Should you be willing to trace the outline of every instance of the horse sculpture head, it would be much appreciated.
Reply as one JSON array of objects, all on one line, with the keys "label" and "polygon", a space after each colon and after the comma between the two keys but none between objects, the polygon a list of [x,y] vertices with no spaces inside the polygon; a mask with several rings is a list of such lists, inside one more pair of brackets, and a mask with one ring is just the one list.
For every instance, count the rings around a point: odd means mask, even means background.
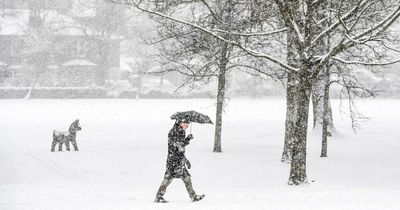
[{"label": "horse sculpture head", "polygon": [[72,133],[76,133],[76,131],[80,131],[82,129],[79,122],[79,119],[78,119],[74,121],[71,125],[69,129],[69,132]]}]

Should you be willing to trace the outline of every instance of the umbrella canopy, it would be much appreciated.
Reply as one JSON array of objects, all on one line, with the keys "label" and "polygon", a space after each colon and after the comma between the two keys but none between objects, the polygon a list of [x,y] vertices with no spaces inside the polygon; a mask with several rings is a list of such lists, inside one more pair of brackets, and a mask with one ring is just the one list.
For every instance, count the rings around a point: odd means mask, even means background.
[{"label": "umbrella canopy", "polygon": [[193,122],[202,124],[206,123],[207,124],[213,124],[209,116],[203,114],[192,110],[193,111],[177,112],[171,116],[171,119],[180,120],[184,119],[190,122]]}]

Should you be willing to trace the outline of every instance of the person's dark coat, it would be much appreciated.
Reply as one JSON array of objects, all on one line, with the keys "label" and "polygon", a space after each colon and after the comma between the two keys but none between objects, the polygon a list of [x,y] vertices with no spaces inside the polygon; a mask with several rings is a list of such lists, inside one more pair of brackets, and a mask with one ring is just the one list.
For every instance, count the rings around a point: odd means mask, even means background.
[{"label": "person's dark coat", "polygon": [[181,178],[186,176],[190,176],[190,175],[186,168],[186,164],[191,165],[188,161],[185,156],[185,148],[189,143],[192,137],[191,135],[185,138],[185,130],[181,128],[179,124],[175,123],[173,127],[168,134],[168,150],[167,167],[166,174],[168,174],[174,178]]}]

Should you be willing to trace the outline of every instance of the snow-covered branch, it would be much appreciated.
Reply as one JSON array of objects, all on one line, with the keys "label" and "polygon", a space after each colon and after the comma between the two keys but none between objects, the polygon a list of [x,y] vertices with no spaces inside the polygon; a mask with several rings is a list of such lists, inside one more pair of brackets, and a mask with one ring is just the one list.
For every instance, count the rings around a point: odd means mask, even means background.
[{"label": "snow-covered branch", "polygon": [[254,36],[264,36],[273,35],[285,32],[287,31],[287,28],[282,28],[275,30],[266,32],[252,33],[244,33],[232,32],[226,31],[219,29],[215,29],[211,30],[213,31],[225,34],[235,35],[247,37]]},{"label": "snow-covered branch", "polygon": [[279,59],[274,57],[274,56],[264,53],[255,51],[246,47],[239,43],[238,42],[227,39],[220,35],[216,32],[211,29],[206,28],[190,22],[177,18],[168,15],[142,7],[141,3],[142,1],[137,2],[133,0],[130,0],[125,2],[125,4],[132,6],[143,12],[161,17],[175,22],[195,28],[200,30],[206,33],[211,35],[216,38],[224,42],[238,47],[247,53],[255,57],[264,58],[284,68],[294,72],[298,71],[298,68],[295,68],[287,64]]},{"label": "snow-covered branch", "polygon": [[335,30],[336,28],[340,26],[341,22],[341,20],[344,21],[354,16],[358,11],[362,10],[361,7],[363,8],[368,2],[368,0],[360,0],[357,4],[356,6],[355,6],[345,14],[340,17],[339,19],[329,26],[315,37],[311,42],[310,48],[312,48],[322,39],[328,34]]},{"label": "snow-covered branch", "polygon": [[290,8],[286,2],[284,1],[279,0],[275,0],[276,4],[277,4],[281,14],[286,26],[292,31],[296,34],[294,36],[290,34],[289,37],[293,42],[300,53],[301,57],[302,55],[304,60],[305,58],[304,52],[303,46],[304,48],[304,36],[300,30],[298,23],[295,21],[304,21],[302,20],[294,20],[293,17],[294,16],[292,13],[296,12],[291,10],[294,9],[300,9],[298,8]]},{"label": "snow-covered branch", "polygon": [[214,18],[214,19],[219,21],[220,20],[218,16],[216,15],[214,11],[211,7],[206,1],[207,0],[200,0],[201,3],[202,1],[202,3],[208,10]]},{"label": "snow-covered branch", "polygon": [[384,19],[374,26],[369,29],[358,34],[351,38],[354,40],[360,39],[367,35],[370,37],[375,37],[382,33],[383,32],[393,24],[395,20],[397,20],[400,15],[400,6],[398,6],[395,11],[394,11],[390,14]]},{"label": "snow-covered branch", "polygon": [[367,62],[352,60],[345,60],[341,58],[335,56],[331,58],[344,64],[360,65],[367,66],[382,66],[395,64],[400,62],[400,59],[386,62],[382,62],[378,63],[378,62],[375,63]]}]

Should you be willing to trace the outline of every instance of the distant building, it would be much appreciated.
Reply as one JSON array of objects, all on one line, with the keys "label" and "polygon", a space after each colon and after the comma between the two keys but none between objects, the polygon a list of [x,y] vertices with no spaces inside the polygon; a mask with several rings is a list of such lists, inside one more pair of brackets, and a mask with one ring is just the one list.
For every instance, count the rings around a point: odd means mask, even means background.
[{"label": "distant building", "polygon": [[39,86],[69,86],[73,87],[98,85],[102,86],[109,77],[111,71],[119,69],[120,37],[105,35],[99,31],[102,30],[89,24],[95,21],[98,15],[97,9],[93,4],[91,9],[83,9],[85,5],[78,6],[79,1],[59,0],[7,0],[0,7],[0,58],[1,68],[8,70],[8,77],[3,83],[9,86],[29,86],[37,75]]}]

